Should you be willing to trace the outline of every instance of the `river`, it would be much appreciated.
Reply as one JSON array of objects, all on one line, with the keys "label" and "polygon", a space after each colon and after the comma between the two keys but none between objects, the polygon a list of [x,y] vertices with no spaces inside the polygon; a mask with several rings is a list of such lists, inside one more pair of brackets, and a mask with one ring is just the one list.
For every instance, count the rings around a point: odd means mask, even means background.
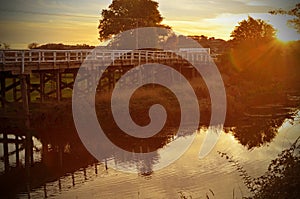
[{"label": "river", "polygon": [[[225,153],[239,163],[247,173],[250,176],[254,178],[263,175],[267,170],[269,164],[283,150],[290,147],[293,142],[300,136],[300,110],[294,112],[292,119],[286,118],[280,126],[276,128],[276,133],[272,139],[268,142],[258,143],[257,146],[248,145],[236,135],[237,131],[236,127],[225,128],[213,150],[203,159],[199,159],[199,151],[205,135],[207,132],[207,128],[203,127],[196,132],[196,136],[190,148],[177,160],[170,165],[162,169],[149,173],[145,175],[133,173],[126,173],[114,169],[108,165],[118,163],[118,159],[113,157],[108,160],[107,169],[103,163],[92,163],[65,174],[58,178],[54,178],[42,186],[33,189],[30,193],[31,198],[41,198],[46,196],[49,198],[239,198],[246,197],[251,195],[237,169],[229,160],[221,156],[218,152]],[[158,162],[163,159],[164,151],[168,150],[169,144],[158,150]],[[172,142],[183,143],[188,137],[176,137]],[[27,192],[17,194],[17,198],[27,198]],[[36,161],[39,161],[41,151],[35,152]],[[37,146],[39,144],[38,140],[34,140]]]}]

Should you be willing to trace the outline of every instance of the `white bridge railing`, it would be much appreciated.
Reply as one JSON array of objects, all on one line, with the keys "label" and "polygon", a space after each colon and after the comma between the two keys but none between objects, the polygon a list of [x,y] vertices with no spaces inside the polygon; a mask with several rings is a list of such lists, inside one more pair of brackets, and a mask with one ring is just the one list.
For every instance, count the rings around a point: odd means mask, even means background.
[{"label": "white bridge railing", "polygon": [[[178,55],[185,59],[191,60],[194,62],[199,62],[208,63],[212,61],[210,56],[209,51],[205,50],[201,51],[179,51],[175,52],[169,51],[162,51],[140,50],[136,51],[122,50],[90,50],[86,49],[74,50],[39,50],[0,50],[0,67],[8,67],[14,65],[21,64],[23,68],[31,63],[36,63],[40,64],[47,63],[57,64],[62,63],[82,63],[86,58],[91,59],[102,60],[106,62],[113,62],[116,60],[122,60],[126,61],[130,60],[135,61],[137,60],[147,62],[151,60],[158,60],[156,61],[167,59],[178,59]],[[21,70],[24,71],[24,68]]]},{"label": "white bridge railing", "polygon": [[50,63],[57,62],[80,61],[83,61],[88,54],[89,54],[91,50],[3,50],[1,51],[0,52],[0,63],[6,64],[17,63],[21,63],[22,61],[29,62],[37,63],[50,62]]}]

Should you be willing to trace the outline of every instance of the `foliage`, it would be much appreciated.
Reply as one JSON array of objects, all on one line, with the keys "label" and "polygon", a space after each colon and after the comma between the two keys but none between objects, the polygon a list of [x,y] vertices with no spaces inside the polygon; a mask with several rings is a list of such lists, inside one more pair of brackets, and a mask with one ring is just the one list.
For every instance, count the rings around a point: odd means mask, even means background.
[{"label": "foliage", "polygon": [[111,4],[108,9],[103,9],[101,14],[102,18],[98,27],[100,38],[99,36],[100,42],[111,38],[115,35],[121,32],[139,27],[165,27],[169,28],[170,27],[161,24],[163,19],[158,9],[158,3],[154,1],[150,0],[113,0]]},{"label": "foliage", "polygon": [[289,15],[294,16],[294,18],[289,20],[288,19],[288,23],[294,27],[297,31],[299,34],[300,32],[300,3],[299,3],[297,4],[296,4],[294,8],[290,10],[286,11],[288,10],[278,9],[280,10],[273,10],[269,12],[270,14],[277,15],[277,14],[284,15]]},{"label": "foliage", "polygon": [[272,160],[268,168],[268,171],[263,175],[257,178],[253,178],[247,174],[246,170],[240,165],[238,161],[234,160],[232,156],[230,157],[227,153],[217,152],[223,157],[224,157],[237,168],[237,170],[240,174],[243,179],[246,186],[253,195],[251,198],[257,199],[264,198],[298,198],[300,192],[299,188],[300,178],[300,145],[299,141],[300,137],[298,137],[291,147],[281,152],[276,159]]},{"label": "foliage", "polygon": [[39,44],[35,42],[28,44],[28,48],[30,49],[34,49],[38,48],[38,46]]},{"label": "foliage", "polygon": [[91,49],[95,48],[94,46],[90,46],[86,44],[69,45],[64,44],[60,43],[58,44],[54,43],[50,43],[42,45],[39,46],[37,43],[32,43],[28,45],[29,50],[30,49],[41,49],[58,50],[64,50],[81,49]]},{"label": "foliage", "polygon": [[1,43],[0,41],[0,49],[4,49],[5,50],[10,49],[10,45],[6,43]]},{"label": "foliage", "polygon": [[275,30],[271,25],[260,19],[255,19],[249,16],[247,20],[240,21],[238,26],[236,26],[232,33],[230,35],[236,43],[249,42],[257,42],[259,43],[269,41],[274,39],[276,31]]}]

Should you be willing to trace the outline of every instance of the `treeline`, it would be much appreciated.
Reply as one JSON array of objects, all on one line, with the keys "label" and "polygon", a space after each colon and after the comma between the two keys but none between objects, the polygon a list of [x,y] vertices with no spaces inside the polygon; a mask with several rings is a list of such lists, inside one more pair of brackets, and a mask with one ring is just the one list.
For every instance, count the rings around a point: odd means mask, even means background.
[{"label": "treeline", "polygon": [[30,49],[41,49],[58,50],[64,50],[81,49],[91,49],[95,48],[95,46],[91,46],[86,44],[84,44],[68,45],[60,43],[56,44],[57,43],[50,43],[42,45],[40,45],[36,43],[32,43],[28,45],[29,50]]}]

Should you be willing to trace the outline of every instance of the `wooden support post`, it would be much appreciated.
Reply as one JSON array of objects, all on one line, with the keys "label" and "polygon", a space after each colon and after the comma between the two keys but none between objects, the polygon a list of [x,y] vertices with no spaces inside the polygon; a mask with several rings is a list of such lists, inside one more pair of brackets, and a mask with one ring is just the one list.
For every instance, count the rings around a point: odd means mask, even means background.
[{"label": "wooden support post", "polygon": [[97,163],[95,163],[94,167],[95,165],[95,174],[99,174],[98,173]]},{"label": "wooden support post", "polygon": [[75,177],[73,172],[72,174],[72,182],[73,188],[75,185]]},{"label": "wooden support post", "polygon": [[61,95],[62,97],[61,92],[61,75],[59,71],[57,71],[56,76],[56,93],[57,101],[61,101]]},{"label": "wooden support post", "polygon": [[4,107],[5,105],[5,96],[6,98],[5,93],[6,83],[5,85],[6,81],[5,80],[5,76],[4,74],[0,74],[0,78],[1,90],[1,94],[0,92],[1,98],[1,106]]},{"label": "wooden support post", "polygon": [[45,101],[45,74],[46,73],[42,72],[40,74],[40,101],[43,102]]},{"label": "wooden support post", "polygon": [[34,145],[31,133],[29,132],[28,132],[30,135],[29,139],[30,145],[29,144],[30,147],[29,149],[30,151],[29,155],[30,153],[30,165],[33,166],[34,164],[34,154],[33,147]]},{"label": "wooden support post", "polygon": [[27,89],[27,84],[26,77],[25,75],[21,75],[20,79],[21,85],[22,100],[24,112],[25,118],[25,125],[28,130],[30,126],[29,115],[29,105]]},{"label": "wooden support post", "polygon": [[44,189],[44,198],[47,198],[47,193],[46,182],[43,187]]},{"label": "wooden support post", "polygon": [[107,159],[105,157],[105,170],[108,170]]},{"label": "wooden support post", "polygon": [[20,163],[19,152],[19,142],[18,144],[19,140],[18,137],[19,139],[18,135],[15,135],[15,145],[16,159],[16,167],[19,167]]},{"label": "wooden support post", "polygon": [[77,73],[75,72],[73,72],[73,82],[75,83]]},{"label": "wooden support post", "polygon": [[28,198],[30,198],[30,170],[31,162],[32,140],[31,133],[29,130],[30,125],[29,114],[29,108],[27,90],[27,84],[25,75],[22,74],[20,77],[21,87],[22,100],[24,112],[25,119],[26,133],[25,153],[25,161],[26,177],[27,181],[26,186],[27,188]]},{"label": "wooden support post", "polygon": [[62,188],[61,183],[61,179],[59,177],[58,182],[59,191],[61,191]]},{"label": "wooden support post", "polygon": [[86,169],[84,166],[83,170],[84,176],[84,180],[87,180],[87,176]]},{"label": "wooden support post", "polygon": [[30,75],[26,75],[27,90],[27,96],[29,105],[31,101],[31,88]]},{"label": "wooden support post", "polygon": [[[17,86],[14,86],[13,89],[13,99],[15,103],[17,100]],[[13,80],[13,84],[16,84],[16,79],[14,76]]]},{"label": "wooden support post", "polygon": [[9,170],[9,160],[8,145],[8,140],[7,133],[5,132],[3,132],[3,143],[4,159],[4,164],[5,172],[8,172]]}]

